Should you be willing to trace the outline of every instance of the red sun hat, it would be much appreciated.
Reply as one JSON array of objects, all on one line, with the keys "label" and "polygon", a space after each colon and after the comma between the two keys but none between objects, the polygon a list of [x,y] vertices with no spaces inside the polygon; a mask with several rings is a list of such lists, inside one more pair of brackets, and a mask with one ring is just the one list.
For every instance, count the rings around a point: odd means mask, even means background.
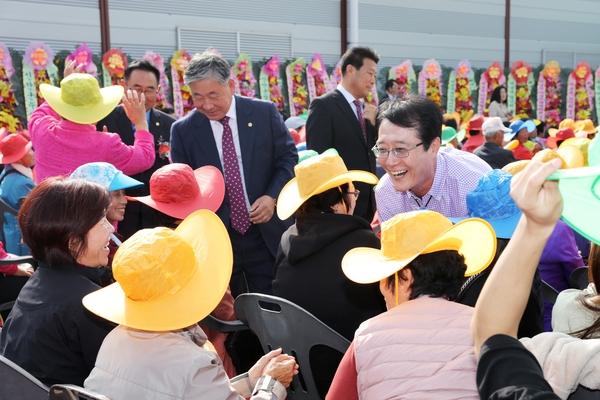
[{"label": "red sun hat", "polygon": [[469,122],[469,130],[473,130],[480,131],[482,130],[482,125],[485,120],[483,116],[474,116]]},{"label": "red sun hat", "polygon": [[553,137],[548,137],[546,141],[547,148],[548,147],[554,149],[556,149],[558,146],[557,142],[566,140],[566,139],[575,137],[575,134],[572,128],[568,127],[566,127],[558,130]]},{"label": "red sun hat", "polygon": [[128,200],[141,202],[174,218],[183,219],[195,211],[205,209],[215,212],[220,206],[224,198],[225,186],[223,175],[218,168],[211,166],[206,166],[193,170],[187,164],[173,163],[160,168],[153,173],[149,182],[150,196],[134,197],[127,197]]},{"label": "red sun hat", "polygon": [[[15,134],[9,134],[0,140],[0,163],[5,164],[11,164],[23,158],[29,151],[32,147],[32,143],[19,133]],[[4,136],[4,128],[0,130],[0,137]]]}]

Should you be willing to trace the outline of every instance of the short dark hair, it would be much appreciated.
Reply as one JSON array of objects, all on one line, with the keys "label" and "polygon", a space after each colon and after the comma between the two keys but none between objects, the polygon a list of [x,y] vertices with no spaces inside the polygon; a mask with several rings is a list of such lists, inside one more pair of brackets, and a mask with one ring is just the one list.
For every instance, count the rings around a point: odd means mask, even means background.
[{"label": "short dark hair", "polygon": [[125,69],[124,74],[124,78],[126,82],[134,70],[139,70],[149,72],[155,75],[158,84],[160,84],[160,72],[156,66],[149,61],[145,60],[138,59],[140,60],[135,60],[128,65]]},{"label": "short dark hair", "polygon": [[348,207],[350,203],[348,199],[349,184],[345,183],[337,187],[329,189],[321,193],[312,196],[308,199],[300,206],[299,211],[306,213],[333,213],[333,206],[341,201]]},{"label": "short dark hair", "polygon": [[[403,270],[410,269],[414,280],[410,286],[411,293],[409,299],[413,300],[423,295],[427,295],[433,297],[443,297],[451,301],[456,299],[464,282],[464,277],[467,267],[464,261],[464,257],[455,250],[444,250],[420,255],[411,262],[402,270],[398,272],[399,279],[406,280]],[[395,277],[394,274],[387,278],[386,284],[395,292]]]},{"label": "short dark hair", "polygon": [[[502,103],[500,93],[502,88],[504,88],[506,91],[506,87],[502,85],[498,85],[493,91],[490,99],[490,103],[494,101],[499,102],[497,103]],[[505,104],[507,102],[508,98],[505,100]]]},{"label": "short dark hair", "polygon": [[450,117],[444,117],[443,120],[443,124],[447,126],[447,127],[451,127],[458,131],[458,126],[457,122],[454,118]]},{"label": "short dark hair", "polygon": [[378,128],[383,120],[387,120],[397,126],[405,128],[415,128],[418,132],[420,140],[423,142],[423,148],[427,151],[435,138],[441,138],[442,124],[443,120],[441,111],[436,103],[424,96],[412,94],[407,94],[400,98],[386,103],[390,103],[386,109],[380,111],[378,118]]},{"label": "short dark hair", "polygon": [[385,85],[385,89],[386,91],[393,87],[394,84],[397,83],[394,79],[390,79],[386,81]]},{"label": "short dark hair", "polygon": [[107,189],[100,185],[83,179],[69,179],[62,177],[53,177],[45,180],[35,187],[26,198],[19,212],[18,220],[24,242],[31,250],[33,258],[38,261],[46,261],[52,268],[67,263],[76,263],[77,258],[87,249],[87,234],[100,220],[106,216],[106,212],[111,203],[111,198]]},{"label": "short dark hair", "polygon": [[377,64],[379,60],[379,56],[374,50],[367,47],[353,47],[346,51],[346,52],[342,57],[341,71],[343,77],[346,73],[347,65],[352,65],[355,69],[359,69],[363,66],[365,58],[373,60]]}]

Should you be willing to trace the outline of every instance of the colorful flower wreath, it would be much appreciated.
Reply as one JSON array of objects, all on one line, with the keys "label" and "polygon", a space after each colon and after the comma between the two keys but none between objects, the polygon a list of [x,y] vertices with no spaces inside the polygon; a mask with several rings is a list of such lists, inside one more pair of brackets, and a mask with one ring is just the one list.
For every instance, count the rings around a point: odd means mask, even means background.
[{"label": "colorful flower wreath", "polygon": [[180,118],[186,115],[187,113],[195,108],[193,102],[190,89],[185,83],[183,78],[184,72],[191,58],[188,52],[184,50],[175,51],[171,60],[171,73],[173,85],[173,90],[174,110],[176,118]]},{"label": "colorful flower wreath", "polygon": [[255,89],[256,79],[255,79],[252,67],[252,62],[249,56],[245,53],[241,53],[233,66],[233,70],[237,79],[239,90],[241,96],[254,98],[256,95]]},{"label": "colorful flower wreath", "polygon": [[441,80],[442,76],[442,71],[439,63],[435,59],[430,59],[424,62],[423,67],[419,74],[419,94],[426,96],[436,103],[437,105],[441,107],[442,101],[442,84]]},{"label": "colorful flower wreath", "polygon": [[306,72],[308,92],[311,100],[333,90],[334,88],[328,76],[322,56],[315,52],[312,62],[306,67]]},{"label": "colorful flower wreath", "polygon": [[499,86],[505,85],[506,81],[503,69],[498,61],[494,61],[481,76],[479,86],[478,106],[477,113],[481,115],[488,116],[488,110],[492,94],[494,89]]},{"label": "colorful flower wreath", "polygon": [[261,69],[259,78],[260,82],[260,89],[261,99],[272,101],[281,113],[284,109],[284,99],[279,85],[280,77],[279,71],[280,67],[279,57],[275,54]]},{"label": "colorful flower wreath", "polygon": [[459,62],[457,69],[450,74],[448,88],[447,113],[451,113],[455,111],[459,113],[462,120],[466,120],[469,114],[473,109],[473,105],[472,92],[475,80],[474,79],[474,74],[469,61],[463,60]]},{"label": "colorful flower wreath", "polygon": [[396,66],[389,69],[388,76],[388,80],[395,80],[399,87],[399,94],[410,93],[416,82],[416,76],[412,64],[411,60],[407,60]]},{"label": "colorful flower wreath", "polygon": [[513,116],[521,118],[531,118],[534,108],[531,98],[532,89],[535,84],[531,66],[529,63],[522,61],[515,61],[511,67],[511,72],[508,81],[507,93],[508,95],[508,109],[513,112]]},{"label": "colorful flower wreath", "polygon": [[72,61],[76,61],[76,66],[83,65],[82,70],[80,71],[90,74],[97,78],[98,72],[97,68],[92,59],[93,54],[91,50],[85,42],[75,49],[75,51],[65,58],[67,62]]},{"label": "colorful flower wreath", "polygon": [[58,78],[57,74],[58,70],[56,66],[53,62],[54,58],[54,53],[50,47],[44,43],[39,41],[33,41],[27,46],[25,54],[23,58],[23,82],[27,119],[37,107],[42,104],[44,100],[39,89],[40,84],[45,83],[53,85],[58,82]]},{"label": "colorful flower wreath", "polygon": [[331,81],[334,88],[339,84],[340,84],[343,76],[341,71],[342,59],[340,59],[337,63],[330,77],[330,81]]},{"label": "colorful flower wreath", "polygon": [[0,128],[6,128],[13,133],[21,129],[21,121],[14,116],[16,109],[17,103],[11,81],[11,76],[13,75],[14,71],[11,55],[5,43],[0,42],[0,113]]},{"label": "colorful flower wreath", "polygon": [[560,77],[560,67],[558,61],[548,61],[540,74],[538,81],[537,95],[538,99],[537,119],[544,122],[550,127],[558,127],[561,121],[560,109],[561,103],[560,90],[561,92],[562,84]]},{"label": "colorful flower wreath", "polygon": [[306,66],[306,62],[304,58],[299,58],[286,66],[286,72],[288,88],[290,109],[290,116],[299,116],[308,110],[308,93],[306,87],[303,82],[303,77]]},{"label": "colorful flower wreath", "polygon": [[124,79],[124,71],[128,64],[127,58],[121,50],[117,48],[114,48],[107,51],[102,58],[102,67],[103,83],[104,87],[119,85],[121,80]]},{"label": "colorful flower wreath", "polygon": [[142,58],[142,60],[145,60],[153,64],[159,71],[159,77],[160,75],[159,84],[159,89],[157,93],[156,108],[162,110],[173,107],[169,100],[170,94],[169,85],[169,81],[167,76],[165,72],[165,66],[163,57],[151,51],[147,51]]},{"label": "colorful flower wreath", "polygon": [[591,66],[586,62],[579,62],[569,76],[567,90],[567,107],[566,118],[581,120],[589,119],[593,106],[594,92]]}]

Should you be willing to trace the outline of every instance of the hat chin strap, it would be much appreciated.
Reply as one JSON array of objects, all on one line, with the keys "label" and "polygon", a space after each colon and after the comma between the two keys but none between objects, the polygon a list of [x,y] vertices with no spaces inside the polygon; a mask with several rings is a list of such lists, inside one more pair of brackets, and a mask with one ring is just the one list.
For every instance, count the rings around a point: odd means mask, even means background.
[{"label": "hat chin strap", "polygon": [[399,304],[399,288],[398,275],[398,271],[396,271],[395,274],[395,305],[398,306]]}]

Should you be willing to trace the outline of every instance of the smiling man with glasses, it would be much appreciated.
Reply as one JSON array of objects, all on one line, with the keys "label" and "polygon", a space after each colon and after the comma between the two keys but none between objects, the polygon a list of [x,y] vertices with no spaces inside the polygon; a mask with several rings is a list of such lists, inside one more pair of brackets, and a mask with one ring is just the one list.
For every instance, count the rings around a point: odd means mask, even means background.
[{"label": "smiling man with glasses", "polygon": [[400,99],[392,101],[379,115],[379,136],[372,150],[379,163],[387,173],[381,180],[376,189],[376,199],[380,222],[385,221],[400,213],[421,209],[427,209],[439,212],[447,217],[467,217],[466,194],[476,187],[479,178],[491,169],[488,164],[472,154],[451,148],[441,148],[442,115],[437,104],[425,97],[414,95],[408,95]]}]

